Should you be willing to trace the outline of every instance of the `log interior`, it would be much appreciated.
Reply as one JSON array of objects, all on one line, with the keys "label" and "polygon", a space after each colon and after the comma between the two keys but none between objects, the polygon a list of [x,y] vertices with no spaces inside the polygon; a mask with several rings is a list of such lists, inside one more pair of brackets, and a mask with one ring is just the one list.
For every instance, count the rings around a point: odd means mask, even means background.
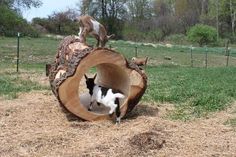
[{"label": "log interior", "polygon": [[[120,106],[122,107],[124,103],[124,102],[128,97],[130,86],[130,81],[129,77],[126,72],[126,71],[123,70],[118,66],[114,64],[107,63],[103,63],[96,66],[97,74],[96,81],[95,79],[96,84],[109,88],[116,89],[122,92],[126,97],[125,99],[120,99]],[[82,78],[80,83],[80,87],[81,91],[79,91],[80,104],[84,106],[86,109],[89,106],[91,97],[90,96],[86,87],[85,80],[86,79]],[[108,114],[109,110],[110,109],[104,106],[105,105],[97,106],[96,103],[94,106],[93,104],[93,109],[94,110],[90,111],[98,114]],[[90,77],[93,77],[96,73],[88,75],[88,73],[86,74]]]}]

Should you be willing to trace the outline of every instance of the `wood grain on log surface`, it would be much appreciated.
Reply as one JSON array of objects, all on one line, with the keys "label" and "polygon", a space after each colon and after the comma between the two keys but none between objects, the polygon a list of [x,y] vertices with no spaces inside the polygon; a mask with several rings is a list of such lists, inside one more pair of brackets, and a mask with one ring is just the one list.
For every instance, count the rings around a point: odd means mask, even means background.
[{"label": "wood grain on log surface", "polygon": [[114,89],[120,90],[126,96],[124,100],[120,100],[121,107],[120,108],[122,117],[131,111],[137,105],[145,91],[147,87],[147,77],[145,73],[135,64],[127,61],[121,54],[113,50],[105,48],[96,48],[94,49],[85,45],[78,40],[75,36],[68,36],[62,40],[59,46],[55,60],[50,69],[49,78],[51,87],[54,94],[57,98],[62,106],[75,115],[85,120],[93,121],[94,120],[111,119],[112,117],[108,115],[108,112],[104,112],[88,111],[87,107],[90,101],[90,96],[86,93],[81,93],[81,84],[84,80],[84,74],[88,72],[92,67],[96,67],[97,74],[96,83],[102,86]]}]

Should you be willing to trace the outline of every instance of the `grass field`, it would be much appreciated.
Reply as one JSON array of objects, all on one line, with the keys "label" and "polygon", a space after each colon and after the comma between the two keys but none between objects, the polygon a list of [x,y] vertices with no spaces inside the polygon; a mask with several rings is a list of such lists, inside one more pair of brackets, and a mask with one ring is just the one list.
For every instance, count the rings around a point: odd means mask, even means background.
[{"label": "grass field", "polygon": [[[150,59],[146,71],[149,79],[148,82],[148,88],[143,98],[143,102],[150,102],[161,103],[165,102],[175,104],[177,110],[170,115],[172,119],[181,119],[185,120],[190,118],[203,116],[210,112],[221,110],[231,104],[236,98],[236,50],[231,48],[231,54],[229,62],[229,67],[225,67],[226,63],[226,56],[224,56],[224,48],[207,48],[208,56],[208,68],[203,68],[205,65],[205,52],[206,48],[193,48],[194,69],[190,67],[191,63],[190,58],[190,48],[186,46],[170,46],[135,43],[120,41],[112,41],[107,45],[110,45],[118,51],[125,55],[129,59],[135,55],[135,46],[137,46],[138,54],[139,57],[148,56]],[[42,85],[35,81],[26,79],[24,76],[37,75],[45,75],[45,64],[53,61],[60,40],[48,38],[39,38],[35,39],[31,38],[22,38],[20,41],[20,74],[15,73],[16,53],[16,38],[1,38],[0,40],[0,96],[8,98],[16,98],[19,92],[26,92],[34,90],[51,89],[48,87]],[[94,43],[94,40],[89,39],[89,43]],[[172,60],[165,60],[166,57],[170,57]]]},{"label": "grass field", "polygon": [[209,112],[222,110],[228,105],[236,99],[236,68],[207,68],[209,69],[201,68],[178,67],[172,66],[159,66],[157,67],[149,67],[147,71],[149,78],[149,87],[145,96],[144,97],[144,101],[164,102],[168,102],[176,104],[177,109],[175,113],[171,118],[178,119],[187,119],[192,117],[190,116],[199,117]]},{"label": "grass field", "polygon": [[0,80],[0,96],[5,96],[5,97],[10,99],[13,98],[17,98],[19,92],[28,92],[32,90],[42,90],[49,89],[48,87],[44,86],[41,85],[36,82],[32,82],[34,81],[24,79],[17,74],[13,72],[14,73],[10,73],[4,72],[6,73],[1,73]]}]

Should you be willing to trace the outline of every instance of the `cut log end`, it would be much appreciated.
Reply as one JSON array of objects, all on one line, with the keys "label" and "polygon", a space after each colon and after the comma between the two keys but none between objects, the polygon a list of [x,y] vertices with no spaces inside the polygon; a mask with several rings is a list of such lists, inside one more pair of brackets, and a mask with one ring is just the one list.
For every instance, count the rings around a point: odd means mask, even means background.
[{"label": "cut log end", "polygon": [[125,116],[129,112],[130,112],[139,101],[146,89],[147,85],[147,78],[145,74],[137,66],[127,62],[127,61],[121,54],[109,49],[103,48],[92,49],[75,40],[75,37],[69,36],[64,39],[61,43],[59,47],[55,63],[50,69],[50,74],[49,76],[51,85],[53,92],[64,107],[72,113],[81,118],[85,120],[94,121],[92,120],[110,119],[111,117],[108,113],[109,109],[102,106],[98,106],[94,105],[94,109],[92,111],[88,111],[88,106],[90,102],[90,96],[87,91],[82,87],[85,86],[84,75],[86,73],[93,67],[95,67],[97,75],[95,82],[100,85],[106,87],[119,90],[126,96],[125,99],[120,100],[121,117]]}]

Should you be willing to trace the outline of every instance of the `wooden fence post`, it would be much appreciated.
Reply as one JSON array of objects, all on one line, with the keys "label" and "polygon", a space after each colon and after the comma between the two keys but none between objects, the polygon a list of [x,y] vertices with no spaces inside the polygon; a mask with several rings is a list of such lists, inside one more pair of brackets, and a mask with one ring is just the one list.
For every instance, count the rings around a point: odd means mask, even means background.
[{"label": "wooden fence post", "polygon": [[230,51],[228,45],[229,47],[229,40],[227,40],[225,45],[225,49],[226,63],[226,67],[228,67],[229,61]]},{"label": "wooden fence post", "polygon": [[228,47],[227,51],[227,55],[226,66],[227,68],[229,64],[230,53],[230,49]]},{"label": "wooden fence post", "polygon": [[17,36],[17,63],[16,68],[17,68],[16,70],[18,73],[19,69],[19,50],[20,38],[20,34],[18,31]]},{"label": "wooden fence post", "polygon": [[191,67],[193,67],[193,49],[192,44],[190,49],[191,57]]},{"label": "wooden fence post", "polygon": [[225,55],[226,57],[228,52],[226,51],[228,51],[229,41],[230,40],[226,40],[225,47]]},{"label": "wooden fence post", "polygon": [[206,45],[205,47],[205,66],[207,69],[208,65],[208,50]]},{"label": "wooden fence post", "polygon": [[137,45],[136,47],[135,45],[135,57],[139,56],[138,55]]}]

